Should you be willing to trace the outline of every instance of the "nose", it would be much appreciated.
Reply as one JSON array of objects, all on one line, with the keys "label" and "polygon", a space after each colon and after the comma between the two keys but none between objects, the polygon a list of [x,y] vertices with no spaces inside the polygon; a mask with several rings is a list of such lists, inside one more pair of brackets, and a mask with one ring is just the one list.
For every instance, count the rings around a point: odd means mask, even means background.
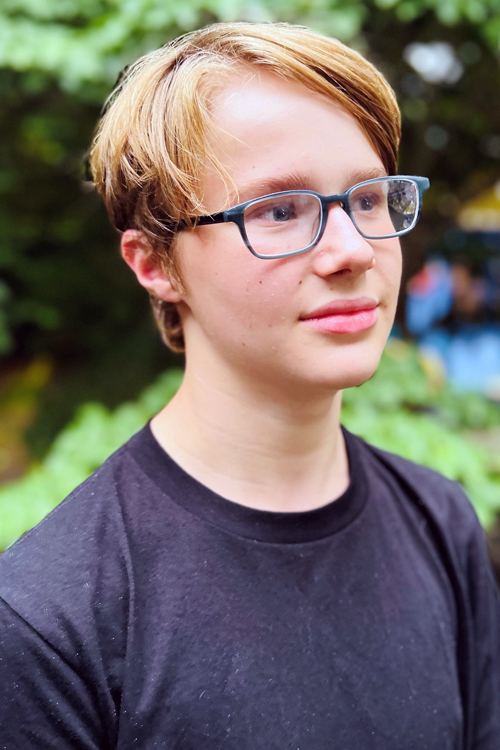
[{"label": "nose", "polygon": [[325,276],[334,274],[353,275],[359,275],[367,271],[375,265],[375,259],[374,248],[369,240],[363,238],[357,230],[349,216],[339,204],[334,204],[329,208],[328,217],[324,233],[319,243],[313,250],[313,259],[314,269],[318,275]]}]

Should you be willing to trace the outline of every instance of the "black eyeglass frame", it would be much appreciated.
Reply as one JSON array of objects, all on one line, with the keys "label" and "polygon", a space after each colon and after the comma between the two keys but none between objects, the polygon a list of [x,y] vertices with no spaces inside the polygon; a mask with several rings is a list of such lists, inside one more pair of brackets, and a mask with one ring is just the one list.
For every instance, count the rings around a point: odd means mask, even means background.
[{"label": "black eyeglass frame", "polygon": [[[413,230],[420,218],[423,196],[430,184],[429,179],[425,177],[402,175],[397,175],[370,179],[356,184],[343,193],[326,196],[311,190],[298,190],[282,191],[265,195],[239,204],[228,209],[211,215],[191,217],[192,227],[231,222],[238,226],[241,236],[248,250],[257,258],[267,260],[289,257],[304,253],[316,246],[323,236],[328,218],[328,210],[331,204],[338,203],[348,215],[359,234],[365,238],[374,240],[387,239],[401,236]],[[321,222],[315,237],[310,244],[299,250],[280,254],[266,255],[261,254],[254,250],[249,242],[245,227],[244,214],[247,209],[258,202],[275,197],[284,197],[298,194],[314,195],[319,201],[321,205]],[[389,180],[407,180],[416,184],[418,193],[418,206],[413,224],[408,228],[386,235],[373,236],[363,233],[358,227],[352,216],[350,206],[350,195],[361,186],[387,181]],[[181,230],[191,227],[187,223],[183,222],[178,225],[177,229]]]}]

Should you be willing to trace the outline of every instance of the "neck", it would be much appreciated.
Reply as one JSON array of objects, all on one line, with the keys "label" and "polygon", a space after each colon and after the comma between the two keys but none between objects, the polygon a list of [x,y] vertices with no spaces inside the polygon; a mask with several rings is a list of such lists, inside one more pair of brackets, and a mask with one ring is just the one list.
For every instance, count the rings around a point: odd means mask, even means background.
[{"label": "neck", "polygon": [[246,382],[227,373],[223,377],[211,378],[209,373],[187,366],[183,383],[175,397],[152,421],[152,430],[159,443],[181,467],[203,484],[227,499],[253,508],[283,512],[307,511],[324,505],[342,494],[349,484],[348,464],[340,424],[341,392],[316,394],[315,398],[301,396],[262,383]]}]

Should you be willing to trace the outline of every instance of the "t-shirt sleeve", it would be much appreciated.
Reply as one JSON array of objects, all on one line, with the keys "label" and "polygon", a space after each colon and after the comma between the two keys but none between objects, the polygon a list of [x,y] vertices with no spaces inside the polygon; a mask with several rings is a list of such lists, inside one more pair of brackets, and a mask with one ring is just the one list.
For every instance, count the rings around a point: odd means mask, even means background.
[{"label": "t-shirt sleeve", "polygon": [[459,634],[457,654],[457,666],[461,675],[467,733],[464,748],[468,750],[500,750],[500,596],[490,563],[485,532],[481,526],[470,501],[458,483],[442,479],[442,492],[436,493],[437,501],[434,518],[439,514],[439,522],[450,551],[454,572],[452,576],[456,583]]},{"label": "t-shirt sleeve", "polygon": [[487,548],[486,537],[471,503],[459,484],[434,471],[367,444],[368,451],[385,465],[418,511],[417,517],[432,538],[441,555],[456,597],[458,625],[457,662],[460,680],[466,731],[464,750],[500,750],[500,594],[494,579]]},{"label": "t-shirt sleeve", "polygon": [[472,653],[473,663],[471,667],[474,678],[474,690],[471,708],[472,720],[472,750],[498,750],[500,746],[500,595],[490,566],[484,533],[478,525],[473,536],[469,550],[468,579],[469,596],[472,620]]},{"label": "t-shirt sleeve", "polygon": [[0,745],[5,750],[76,750],[96,750],[108,747],[107,739],[103,737],[101,720],[96,702],[81,676],[72,668],[60,653],[54,650],[44,637],[31,626],[4,601],[0,599]]},{"label": "t-shirt sleeve", "polygon": [[102,750],[115,746],[120,703],[129,606],[129,559],[112,468],[105,466],[73,493],[36,527],[0,556],[0,749],[5,750]]}]

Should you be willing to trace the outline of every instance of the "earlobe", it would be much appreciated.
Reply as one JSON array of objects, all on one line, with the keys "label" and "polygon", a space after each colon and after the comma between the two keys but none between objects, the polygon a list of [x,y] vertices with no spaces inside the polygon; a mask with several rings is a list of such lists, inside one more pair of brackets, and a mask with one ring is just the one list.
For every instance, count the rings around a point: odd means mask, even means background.
[{"label": "earlobe", "polygon": [[168,276],[155,259],[153,250],[146,236],[141,231],[129,229],[124,232],[121,239],[121,254],[127,264],[135,274],[140,284],[152,295],[167,302],[177,303],[182,300],[182,296],[178,290],[175,279]]}]

